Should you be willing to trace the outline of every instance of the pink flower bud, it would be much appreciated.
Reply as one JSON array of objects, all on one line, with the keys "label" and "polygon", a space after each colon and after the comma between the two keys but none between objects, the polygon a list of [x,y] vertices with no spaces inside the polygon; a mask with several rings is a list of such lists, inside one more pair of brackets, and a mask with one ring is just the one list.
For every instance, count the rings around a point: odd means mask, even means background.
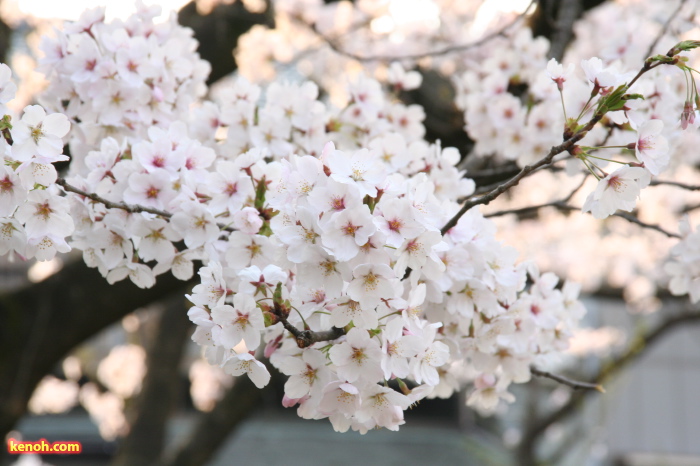
[{"label": "pink flower bud", "polygon": [[683,130],[687,129],[688,124],[694,124],[695,118],[695,110],[692,102],[688,100],[685,101],[683,110],[681,116],[681,126]]},{"label": "pink flower bud", "polygon": [[282,405],[286,408],[292,407],[296,405],[298,401],[298,399],[294,399],[290,398],[285,394],[283,397],[282,401]]},{"label": "pink flower bud", "polygon": [[282,335],[281,335],[276,338],[272,340],[267,343],[264,350],[264,354],[265,358],[270,358],[275,351],[279,348],[282,337]]}]

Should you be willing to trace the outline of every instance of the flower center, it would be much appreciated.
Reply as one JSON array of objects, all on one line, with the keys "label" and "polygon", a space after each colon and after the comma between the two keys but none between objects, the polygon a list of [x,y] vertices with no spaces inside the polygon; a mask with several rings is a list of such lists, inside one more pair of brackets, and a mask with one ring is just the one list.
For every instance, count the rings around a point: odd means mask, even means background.
[{"label": "flower center", "polygon": [[230,183],[226,185],[225,193],[229,196],[231,196],[237,193],[237,183]]},{"label": "flower center", "polygon": [[406,247],[406,251],[410,254],[414,254],[418,252],[422,249],[422,244],[416,240],[414,239],[408,243]]},{"label": "flower center", "polygon": [[13,189],[14,183],[9,178],[9,176],[4,177],[6,178],[0,180],[0,192],[6,193],[7,192],[11,192]]},{"label": "flower center", "polygon": [[369,272],[368,274],[364,276],[364,282],[365,290],[368,291],[372,291],[376,289],[378,284],[378,278],[373,272]]},{"label": "flower center", "polygon": [[356,234],[355,233],[362,227],[353,225],[350,221],[342,228],[343,233],[348,236],[353,236]]},{"label": "flower center", "polygon": [[245,329],[250,323],[249,320],[249,315],[247,314],[242,314],[238,311],[238,317],[234,320],[233,324]]},{"label": "flower center", "polygon": [[622,179],[621,179],[617,176],[612,176],[608,181],[608,186],[617,192],[619,192],[623,189],[625,185]]},{"label": "flower center", "polygon": [[354,348],[353,346],[352,351],[352,358],[357,364],[361,365],[366,357],[367,357],[364,352],[362,348]]},{"label": "flower center", "polygon": [[398,233],[403,226],[403,221],[397,218],[388,221],[388,226],[390,230]]},{"label": "flower center", "polygon": [[327,277],[331,275],[332,273],[336,272],[336,270],[335,266],[336,262],[330,260],[326,260],[320,264],[321,267],[325,276]]},{"label": "flower center", "polygon": [[331,205],[331,209],[336,211],[345,210],[344,197],[337,196],[339,197],[337,197],[334,196],[331,200],[330,205]]},{"label": "flower center", "polygon": [[35,215],[42,217],[44,220],[48,220],[49,216],[53,212],[51,208],[50,207],[48,202],[47,202],[43,204],[38,204],[36,207]]},{"label": "flower center", "polygon": [[41,127],[41,123],[35,127],[31,127],[31,131],[30,133],[33,140],[35,144],[38,144],[40,138],[41,139],[44,135],[44,134]]},{"label": "flower center", "polygon": [[146,197],[150,199],[154,199],[157,198],[160,191],[158,188],[151,186],[146,192]]}]

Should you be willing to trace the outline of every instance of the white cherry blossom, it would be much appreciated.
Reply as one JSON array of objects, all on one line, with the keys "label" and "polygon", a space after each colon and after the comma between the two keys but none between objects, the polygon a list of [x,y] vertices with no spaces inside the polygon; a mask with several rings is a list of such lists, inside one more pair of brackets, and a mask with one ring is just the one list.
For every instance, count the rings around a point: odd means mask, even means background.
[{"label": "white cherry blossom", "polygon": [[376,339],[370,337],[367,331],[357,328],[353,328],[348,332],[345,342],[333,346],[329,352],[330,359],[337,368],[338,375],[351,383],[358,381],[375,382],[382,378],[382,370],[380,365],[381,355],[381,350],[379,344]]},{"label": "white cherry blossom", "polygon": [[637,198],[639,197],[641,190],[649,184],[651,176],[649,171],[643,168],[623,166],[600,180],[595,190],[587,197],[582,209],[583,212],[591,212],[594,217],[598,219],[602,219],[607,217],[619,209],[627,211],[631,211],[635,207]]}]

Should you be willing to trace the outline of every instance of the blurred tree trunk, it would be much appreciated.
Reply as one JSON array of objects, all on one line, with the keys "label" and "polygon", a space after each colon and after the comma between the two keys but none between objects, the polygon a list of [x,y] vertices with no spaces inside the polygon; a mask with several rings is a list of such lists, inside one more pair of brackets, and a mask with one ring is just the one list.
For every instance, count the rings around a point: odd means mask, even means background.
[{"label": "blurred tree trunk", "polygon": [[[6,63],[7,61],[8,55],[11,45],[12,34],[13,30],[0,18],[0,63]],[[0,0],[0,4],[3,2]]]},{"label": "blurred tree trunk", "polygon": [[196,466],[205,465],[214,455],[226,440],[255,409],[259,406],[264,394],[273,384],[268,384],[264,389],[258,389],[247,376],[243,375],[236,378],[234,385],[228,390],[224,396],[209,413],[203,414],[186,443],[176,452],[167,452],[161,466]]},{"label": "blurred tree trunk", "polygon": [[195,282],[181,282],[169,274],[160,276],[156,285],[150,289],[140,289],[127,280],[111,285],[95,270],[89,268],[81,261],[76,261],[42,282],[24,288],[18,291],[0,295],[0,434],[4,437],[26,411],[28,402],[37,384],[64,357],[76,346],[106,327],[136,309],[162,299],[176,292],[182,292]]},{"label": "blurred tree trunk", "polygon": [[167,301],[161,313],[154,337],[148,347],[147,370],[143,385],[143,389],[136,402],[134,420],[131,424],[129,434],[122,440],[117,454],[112,464],[116,466],[149,466],[155,464],[161,454],[165,440],[167,422],[175,408],[183,387],[179,375],[180,364],[191,325],[187,316],[184,295],[175,295]]},{"label": "blurred tree trunk", "polygon": [[181,25],[194,29],[194,36],[199,43],[198,52],[202,58],[210,63],[212,68],[207,84],[213,83],[237,69],[233,53],[240,36],[247,32],[255,25],[266,25],[270,27],[274,25],[272,10],[269,6],[264,13],[250,13],[239,0],[230,5],[222,4],[217,5],[209,14],[203,15],[198,12],[195,2],[190,2],[181,9],[178,14],[178,20]]},{"label": "blurred tree trunk", "polygon": [[535,36],[543,36],[550,40],[551,44],[549,53],[549,57],[561,61],[568,45],[575,37],[573,29],[574,23],[587,11],[603,3],[606,0],[538,0],[538,7],[530,21],[530,26]]}]

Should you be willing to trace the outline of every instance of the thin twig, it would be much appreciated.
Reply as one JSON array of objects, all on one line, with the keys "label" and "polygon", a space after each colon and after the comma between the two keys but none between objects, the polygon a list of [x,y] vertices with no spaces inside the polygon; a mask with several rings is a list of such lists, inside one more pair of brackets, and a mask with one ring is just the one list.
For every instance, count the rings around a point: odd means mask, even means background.
[{"label": "thin twig", "polygon": [[645,223],[630,214],[618,212],[613,215],[624,219],[632,223],[634,223],[642,227],[657,231],[669,237],[676,238],[683,238],[679,234],[668,231],[657,225]]},{"label": "thin twig", "polygon": [[[478,185],[478,186],[473,194],[464,198],[458,199],[459,204],[472,197],[480,195],[488,192],[498,187],[502,181],[498,181],[500,182],[491,183],[487,185]],[[542,170],[548,170],[553,173],[555,173],[563,170],[563,168],[558,167],[555,165],[552,164],[540,167],[530,173],[531,176]],[[516,166],[512,172],[510,176],[516,175],[521,170]],[[465,178],[472,178],[468,172],[465,176]],[[565,157],[565,158],[557,160],[560,162],[567,159],[569,157]]]},{"label": "thin twig", "polygon": [[584,185],[588,177],[588,173],[585,173],[580,183],[564,198],[558,201],[553,201],[549,203],[515,209],[504,210],[483,215],[487,218],[501,216],[509,214],[514,214],[519,215],[529,213],[547,207],[555,207],[561,210],[566,210],[570,211],[579,209],[575,207],[567,204],[573,197]]},{"label": "thin twig", "polygon": [[700,204],[693,204],[691,205],[687,205],[681,209],[680,213],[683,214],[690,212],[699,208],[700,208]]},{"label": "thin twig", "polygon": [[[108,200],[94,193],[89,193],[70,184],[64,179],[59,177],[56,182],[56,184],[60,185],[65,191],[74,193],[88,198],[95,202],[103,204],[108,208],[114,208],[124,210],[131,213],[140,213],[145,212],[157,215],[169,219],[174,215],[166,211],[139,205],[130,205],[123,202],[116,203]],[[217,225],[221,230],[231,232],[235,231],[235,229],[227,225],[218,222]]]},{"label": "thin twig", "polygon": [[[515,209],[511,209],[503,210],[491,213],[485,214],[484,217],[489,218],[502,216],[511,214],[520,215],[527,214],[538,211],[540,209],[548,207],[553,207],[563,211],[578,211],[582,208],[567,204],[566,200],[561,200],[542,204]],[[681,238],[681,235],[666,230],[658,225],[646,223],[630,214],[617,212],[612,215],[626,220],[639,226],[659,232],[671,238]]]},{"label": "thin twig", "polygon": [[514,176],[506,182],[500,185],[486,194],[467,200],[459,211],[445,224],[441,230],[443,235],[456,225],[460,218],[470,209],[478,205],[486,205],[511,188],[517,185],[521,179],[527,176],[539,168],[547,166],[551,164],[555,156],[572,148],[579,140],[583,139],[586,135],[602,118],[603,114],[596,114],[588,123],[560,145],[552,147],[547,155],[536,163],[524,167]]},{"label": "thin twig", "polygon": [[673,181],[661,180],[654,180],[650,182],[650,186],[655,186],[666,185],[673,186],[692,191],[700,190],[700,185],[691,185],[683,183]]},{"label": "thin twig", "polygon": [[[551,165],[555,156],[565,151],[570,151],[576,143],[585,137],[588,133],[604,116],[605,112],[596,112],[590,120],[583,126],[557,146],[553,146],[545,157],[531,165],[527,165],[521,169],[522,170],[506,182],[498,186],[484,195],[474,197],[467,200],[460,209],[441,229],[441,234],[444,235],[452,228],[456,225],[460,218],[470,209],[478,205],[487,205],[502,194],[518,184],[521,179],[529,175],[540,168],[547,167]],[[651,60],[646,60],[642,67],[633,79],[625,85],[627,90],[643,75],[647,72],[666,63],[661,61],[652,62]],[[666,232],[659,227],[653,226],[648,226],[670,236],[678,237],[675,234]],[[644,226],[638,219],[630,219],[629,220]]]},{"label": "thin twig", "polygon": [[[641,355],[670,330],[681,324],[700,323],[700,312],[694,309],[689,310],[666,319],[652,330],[636,340],[620,355],[614,358],[599,371],[588,383],[596,385],[601,385],[607,380],[621,371]],[[577,407],[586,399],[586,395],[593,392],[587,390],[574,392],[568,402],[559,408],[533,423],[530,428],[526,430],[521,441],[518,454],[524,459],[531,458],[534,451],[535,443],[548,427],[555,423],[559,422],[575,412]]]},{"label": "thin twig", "polygon": [[654,40],[650,45],[644,57],[649,57],[653,52],[653,50],[657,45],[660,40],[667,31],[671,23],[679,13],[686,2],[686,0],[681,0],[678,6],[675,11],[671,14],[663,26],[661,30],[657,35]]},{"label": "thin twig", "polygon": [[484,214],[484,218],[492,218],[511,214],[520,215],[532,213],[547,207],[554,207],[560,210],[569,211],[579,210],[580,208],[569,205],[564,201],[560,200],[547,203],[520,208],[503,210],[491,213]]},{"label": "thin twig", "polygon": [[308,26],[335,51],[339,54],[361,62],[374,61],[385,61],[416,60],[431,56],[440,56],[463,51],[479,46],[499,36],[505,36],[505,33],[512,28],[526,16],[531,8],[536,2],[536,0],[532,0],[526,9],[511,22],[499,30],[487,35],[476,41],[468,44],[452,45],[437,50],[421,53],[398,55],[360,55],[347,51],[338,44],[336,40],[327,36],[322,33],[313,25]]},{"label": "thin twig", "polygon": [[602,393],[606,393],[604,389],[600,384],[577,381],[563,376],[551,373],[552,372],[543,371],[531,366],[530,370],[532,374],[537,376],[551,379],[559,383],[569,386],[575,390],[579,389],[596,390]]},{"label": "thin twig", "polygon": [[114,208],[124,210],[131,213],[138,213],[145,212],[154,214],[169,219],[173,216],[171,213],[157,209],[136,205],[130,205],[123,202],[116,203],[108,200],[94,193],[89,193],[71,185],[62,178],[58,178],[56,184],[60,185],[66,191],[71,192],[89,198],[95,202],[103,204],[108,208]]}]

